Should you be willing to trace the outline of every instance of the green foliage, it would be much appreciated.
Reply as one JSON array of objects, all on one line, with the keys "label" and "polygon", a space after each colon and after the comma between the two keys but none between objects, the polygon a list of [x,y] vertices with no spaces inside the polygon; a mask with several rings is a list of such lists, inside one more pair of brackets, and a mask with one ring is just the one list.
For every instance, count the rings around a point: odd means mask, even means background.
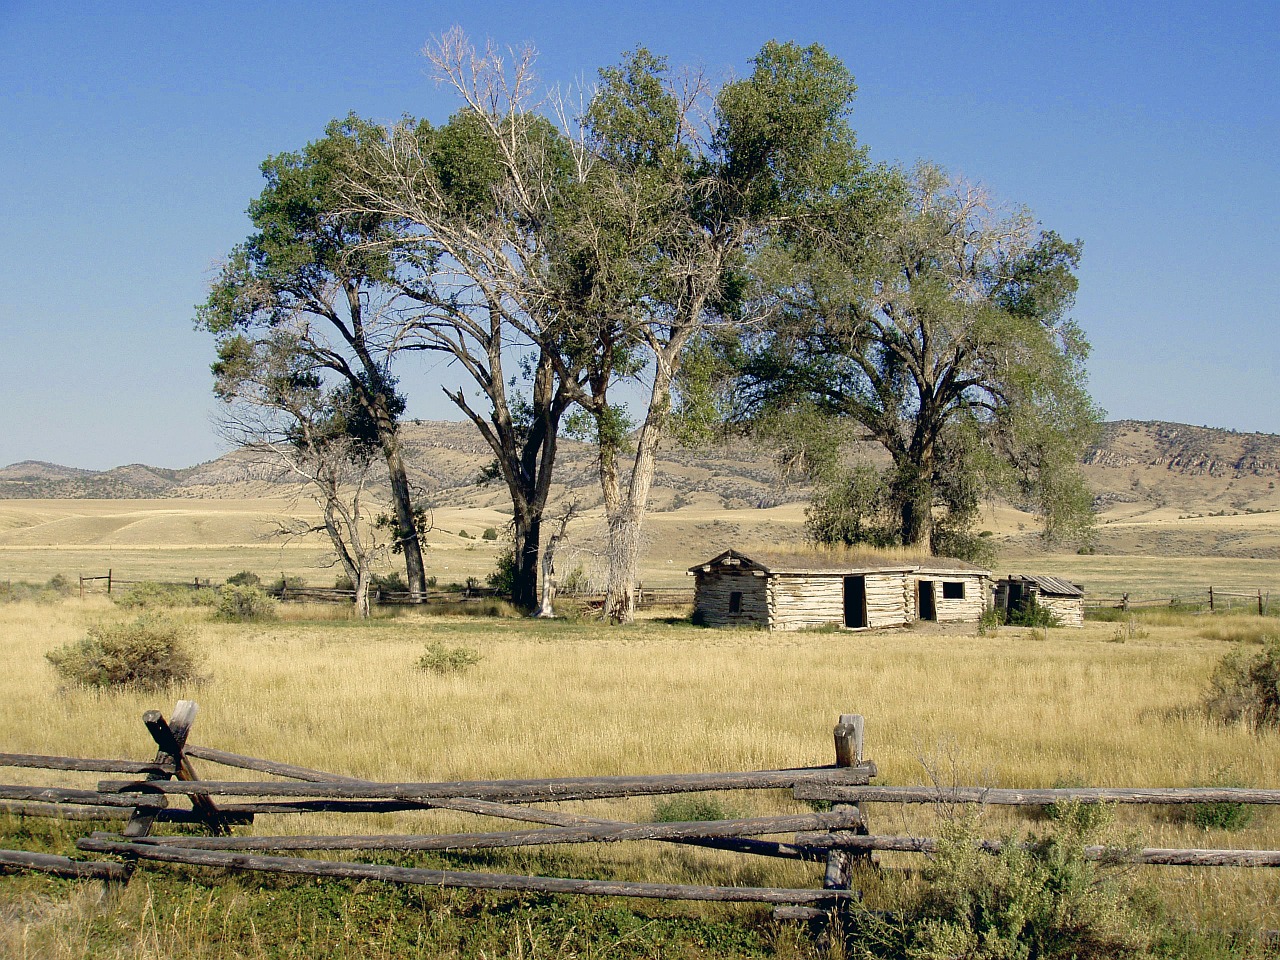
[{"label": "green foliage", "polygon": [[403,577],[397,570],[386,574],[376,574],[372,576],[370,581],[371,589],[387,593],[407,593],[410,589]]},{"label": "green foliage", "polygon": [[1213,829],[1234,832],[1244,829],[1252,823],[1254,811],[1250,805],[1231,802],[1214,802],[1190,805],[1189,820],[1197,828],[1207,831]]},{"label": "green foliage", "polygon": [[496,541],[498,538],[498,530],[494,527],[486,527],[482,534],[482,539],[488,541]]},{"label": "green foliage", "polygon": [[440,675],[459,673],[476,664],[482,659],[481,654],[473,648],[462,646],[450,646],[438,641],[433,641],[427,645],[423,654],[416,662],[416,666],[420,669]]},{"label": "green foliage", "polygon": [[123,592],[112,593],[112,599],[115,604],[126,609],[155,609],[197,606],[214,606],[218,599],[217,592],[210,587],[202,587],[198,588],[193,585],[147,581],[132,585]]},{"label": "green foliage", "polygon": [[496,569],[486,576],[486,583],[492,590],[500,596],[510,596],[514,588],[518,571],[514,549],[508,548],[499,553],[496,559]]},{"label": "green foliage", "polygon": [[1006,838],[999,853],[992,855],[976,847],[976,817],[943,822],[938,850],[925,867],[923,888],[915,895],[908,894],[896,921],[858,916],[850,933],[856,954],[869,957],[902,957],[914,960],[950,960],[961,957],[977,960],[1092,960],[1151,956],[1150,918],[1120,881],[1083,856],[1085,845],[1096,836],[1099,825],[1088,821],[1079,806],[1066,810],[1052,833],[1044,837]]},{"label": "green foliage", "polygon": [[34,584],[23,581],[6,580],[0,584],[0,603],[23,602],[51,603],[74,594],[77,589],[77,583],[59,573],[44,584]]},{"label": "green foliage", "polygon": [[1204,700],[1205,711],[1214,719],[1227,724],[1244,723],[1259,731],[1280,725],[1280,637],[1270,636],[1263,639],[1261,651],[1252,652],[1240,645],[1219,661],[1212,674]]},{"label": "green foliage", "polygon": [[266,588],[266,592],[272,595],[280,595],[286,590],[298,590],[303,588],[306,584],[305,578],[295,575],[287,575],[282,572],[281,576],[272,581]]},{"label": "green foliage", "polygon": [[1056,627],[1060,625],[1058,619],[1049,608],[1039,604],[1029,603],[1021,609],[1008,611],[1006,621],[1007,625],[1039,628]]},{"label": "green foliage", "polygon": [[152,690],[196,680],[198,664],[190,628],[157,614],[149,613],[127,623],[105,623],[91,626],[83,640],[46,653],[46,658],[66,681],[85,686],[111,688],[119,687]]},{"label": "green foliage", "polygon": [[740,815],[717,798],[705,795],[675,795],[670,797],[658,799],[653,802],[652,822],[664,823],[734,819]]},{"label": "green foliage", "polygon": [[460,529],[458,532],[458,537],[462,539],[473,539],[467,532],[465,529]]},{"label": "green foliage", "polygon": [[262,585],[262,581],[260,576],[253,572],[246,570],[237,573],[227,578],[225,582],[229,585],[258,587]]},{"label": "green foliage", "polygon": [[277,602],[259,586],[249,584],[239,585],[228,582],[219,592],[215,615],[217,619],[232,622],[260,622],[273,620],[278,617]]}]

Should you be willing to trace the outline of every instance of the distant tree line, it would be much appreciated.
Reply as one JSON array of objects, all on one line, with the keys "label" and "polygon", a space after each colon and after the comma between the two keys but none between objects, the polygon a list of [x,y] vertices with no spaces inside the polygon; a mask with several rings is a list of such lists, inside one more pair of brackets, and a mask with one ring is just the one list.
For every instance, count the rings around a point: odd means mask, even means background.
[{"label": "distant tree line", "polygon": [[[343,570],[362,593],[379,542],[367,531],[371,520],[388,532],[413,592],[425,595],[424,496],[408,479],[399,430],[406,404],[396,372],[421,352],[445,357],[440,387],[484,438],[513,506],[511,600],[528,611],[537,607],[539,560],[559,437],[568,430],[595,443],[608,533],[607,618],[628,621],[658,445],[673,438],[693,446],[729,432],[763,437],[817,484],[809,531],[820,542],[899,544],[972,557],[982,549],[972,530],[980,497],[996,491],[1038,506],[1050,536],[1077,536],[1088,529],[1091,502],[1076,465],[1100,418],[1083,385],[1088,343],[1070,317],[1081,245],[1043,230],[1025,210],[1003,210],[980,189],[928,165],[909,170],[872,163],[849,123],[856,86],[845,66],[821,47],[770,42],[756,55],[750,75],[719,86],[640,47],[602,70],[589,102],[575,114],[536,84],[530,52],[506,58],[453,30],[430,43],[425,53],[435,76],[456,94],[459,110],[442,126],[411,118],[383,126],[349,115],[300,151],[269,157],[261,167],[267,184],[248,209],[255,231],[232,251],[198,313],[198,325],[216,336],[215,387],[235,439],[274,450],[312,484]],[[374,462],[386,463],[391,513],[368,519],[358,499]],[[885,471],[847,461],[848,441],[873,440],[891,457]]]}]

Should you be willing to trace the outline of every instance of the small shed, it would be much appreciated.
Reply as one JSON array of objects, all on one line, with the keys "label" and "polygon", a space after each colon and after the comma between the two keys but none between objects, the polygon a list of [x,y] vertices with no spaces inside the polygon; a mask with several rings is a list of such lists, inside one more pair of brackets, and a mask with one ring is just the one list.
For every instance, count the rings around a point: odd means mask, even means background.
[{"label": "small shed", "polygon": [[1084,590],[1082,586],[1058,577],[1034,575],[1012,575],[997,582],[995,590],[995,606],[1007,615],[1038,607],[1049,610],[1061,626],[1082,627],[1084,619]]},{"label": "small shed", "polygon": [[[794,630],[835,624],[851,629],[902,626],[917,618],[921,588],[916,575],[923,569],[921,561],[829,552],[789,553],[753,550],[750,555],[731,549],[687,571],[695,578],[695,620],[709,626],[756,626],[774,630]],[[975,622],[985,608],[990,573],[959,561],[935,558],[930,563],[924,594],[932,619],[962,620],[971,610]],[[962,583],[956,598],[956,587],[942,587],[947,583]]]},{"label": "small shed", "polygon": [[977,622],[990,606],[993,584],[991,571],[967,562],[949,558],[933,557],[920,562],[913,572],[914,588],[912,618],[924,621],[949,622]]}]

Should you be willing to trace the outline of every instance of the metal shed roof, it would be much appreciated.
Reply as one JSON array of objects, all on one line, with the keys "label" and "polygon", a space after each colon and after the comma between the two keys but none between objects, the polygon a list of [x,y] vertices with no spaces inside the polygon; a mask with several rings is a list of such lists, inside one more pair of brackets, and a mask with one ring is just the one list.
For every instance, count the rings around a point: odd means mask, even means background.
[{"label": "metal shed roof", "polygon": [[1082,587],[1064,579],[1057,577],[1037,575],[1020,575],[1022,576],[1008,578],[1034,583],[1042,593],[1076,597],[1083,597],[1084,591]]}]

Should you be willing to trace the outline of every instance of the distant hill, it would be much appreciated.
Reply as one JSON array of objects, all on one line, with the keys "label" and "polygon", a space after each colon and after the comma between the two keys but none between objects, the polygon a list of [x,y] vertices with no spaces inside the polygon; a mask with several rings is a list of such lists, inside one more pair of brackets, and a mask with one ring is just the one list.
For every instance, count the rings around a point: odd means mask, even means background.
[{"label": "distant hill", "polygon": [[[1100,510],[1131,512],[1167,507],[1190,516],[1280,510],[1280,436],[1168,423],[1124,420],[1107,423],[1102,441],[1085,457],[1085,469]],[[0,498],[85,499],[236,498],[284,495],[297,486],[296,477],[249,450],[238,450],[212,461],[176,471],[135,464],[97,472],[28,460],[0,469]],[[693,451],[674,446],[665,450],[658,467],[653,501],[656,511],[677,509],[691,497],[712,495],[726,508],[755,508],[808,500],[808,487],[782,481],[768,451],[745,445]],[[499,505],[506,494],[497,484],[477,486],[476,480],[492,458],[478,433],[466,422],[406,422],[404,440],[411,478],[431,495],[454,504]],[[557,497],[570,493],[586,508],[599,500],[591,447],[565,440],[557,468]]]}]

